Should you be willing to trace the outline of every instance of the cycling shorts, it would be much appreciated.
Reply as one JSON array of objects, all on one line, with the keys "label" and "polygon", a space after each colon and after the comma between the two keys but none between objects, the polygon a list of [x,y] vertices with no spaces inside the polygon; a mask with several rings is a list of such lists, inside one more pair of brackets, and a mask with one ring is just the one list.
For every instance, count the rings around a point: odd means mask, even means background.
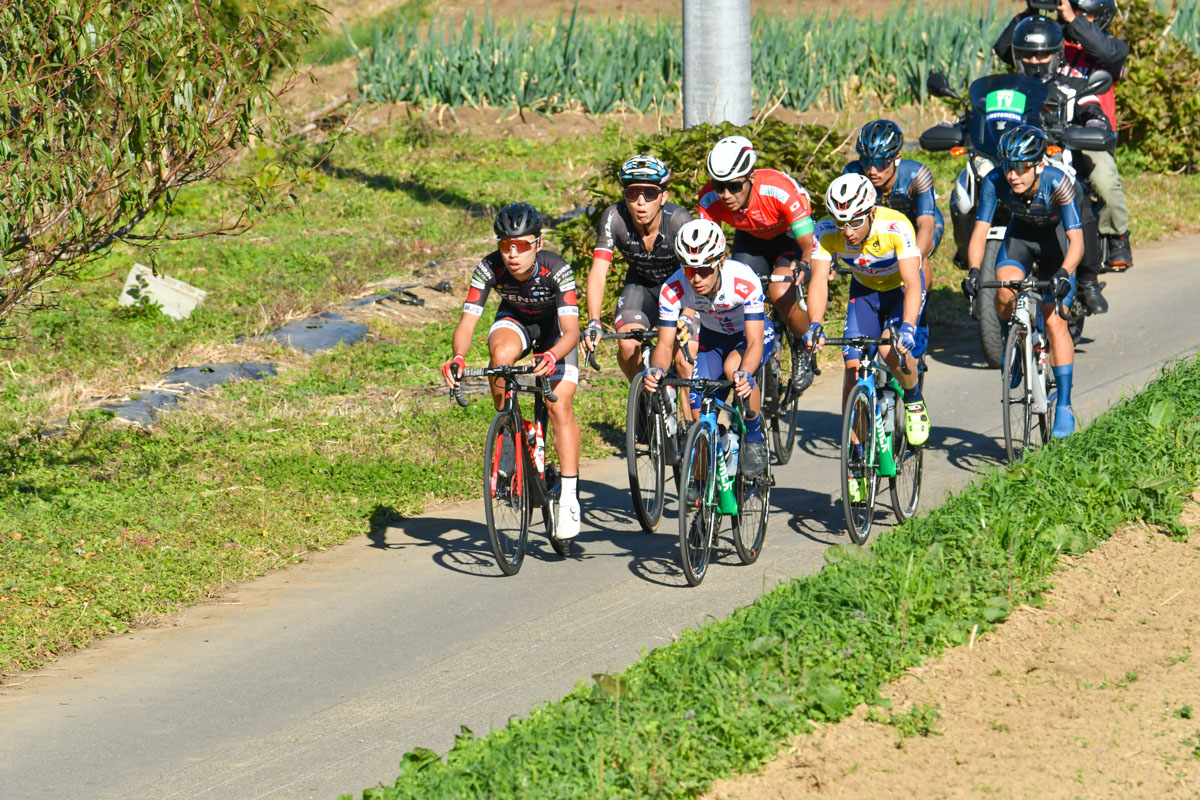
[{"label": "cycling shorts", "polygon": [[[514,331],[520,338],[522,345],[521,359],[531,353],[542,353],[550,350],[561,337],[557,316],[548,316],[531,320],[521,318],[511,311],[504,309],[503,304],[497,312],[495,320],[489,331],[489,337],[498,330],[503,329]],[[565,358],[558,360],[554,373],[549,378],[555,384],[563,380],[577,385],[579,381],[578,356],[577,348],[573,348]]]},{"label": "cycling shorts", "polygon": [[[872,290],[856,280],[851,280],[843,335],[848,338],[860,336],[878,338],[889,327],[899,327],[903,319],[903,306],[905,286],[883,291]],[[861,360],[863,353],[859,348],[844,346],[842,352],[845,362]],[[921,291],[921,306],[918,316],[919,323],[924,311],[926,296],[924,289],[924,277],[922,269],[919,287]]]},{"label": "cycling shorts", "polygon": [[[1069,243],[1065,232],[1061,224],[1050,227],[1042,227],[1031,225],[1016,217],[1008,226],[1005,238],[998,252],[996,265],[998,270],[1005,266],[1019,267],[1024,277],[1034,265],[1038,266],[1037,279],[1048,281],[1062,265]],[[1074,298],[1076,279],[1073,274],[1070,279],[1071,291],[1064,301],[1064,306],[1069,308]],[[1042,294],[1042,304],[1055,302],[1052,292]]]},{"label": "cycling shorts", "polygon": [[[800,261],[800,250],[798,244],[789,234],[785,233],[768,240],[761,239],[738,229],[733,238],[731,259],[747,264],[759,277],[763,284],[764,294],[768,296],[770,284],[767,279],[773,272],[778,261],[785,257],[793,261]],[[796,299],[802,309],[807,309],[802,284],[797,283],[793,285],[796,295]]]},{"label": "cycling shorts", "polygon": [[[701,329],[699,336],[699,348],[693,373],[695,377],[714,379],[724,378],[724,363],[729,354],[735,351],[743,353],[747,345],[744,332],[730,334],[717,332],[710,329]],[[765,325],[764,330],[764,339],[762,356],[759,364],[753,369],[744,369],[752,374],[758,374],[761,366],[765,365],[773,352],[775,343],[775,334],[773,325]],[[700,409],[702,393],[698,390],[691,390],[690,401],[693,409]]]},{"label": "cycling shorts", "polygon": [[625,325],[636,324],[649,329],[657,324],[659,315],[659,286],[651,287],[633,282],[626,282],[618,299],[614,324],[615,330],[620,331]]}]

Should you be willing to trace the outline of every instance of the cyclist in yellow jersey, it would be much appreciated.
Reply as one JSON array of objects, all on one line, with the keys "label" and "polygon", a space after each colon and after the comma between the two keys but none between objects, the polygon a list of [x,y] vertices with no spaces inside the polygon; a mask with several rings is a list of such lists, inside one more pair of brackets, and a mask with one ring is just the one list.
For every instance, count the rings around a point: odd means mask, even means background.
[{"label": "cyclist in yellow jersey", "polygon": [[[826,206],[833,217],[820,220],[816,228],[808,302],[812,323],[803,340],[811,349],[818,350],[823,342],[823,319],[827,307],[830,270],[834,259],[853,272],[845,325],[845,336],[888,337],[887,329],[898,326],[897,351],[908,354],[915,346],[916,326],[925,302],[925,283],[921,268],[921,253],[911,224],[901,212],[875,205],[875,188],[863,174],[845,174],[835,180],[826,191]],[[907,375],[899,370],[898,356],[886,345],[879,352],[905,390],[906,436],[912,446],[922,446],[929,437],[929,419],[915,368]],[[843,403],[855,381],[855,373],[863,353],[848,346],[842,350],[846,366]]]}]

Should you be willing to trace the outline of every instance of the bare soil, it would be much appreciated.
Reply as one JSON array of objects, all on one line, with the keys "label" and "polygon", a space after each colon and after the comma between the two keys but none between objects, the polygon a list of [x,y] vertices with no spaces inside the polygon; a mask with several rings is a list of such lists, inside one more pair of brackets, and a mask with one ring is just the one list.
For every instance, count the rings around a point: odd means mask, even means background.
[{"label": "bare soil", "polygon": [[[1200,540],[1177,542],[1144,528],[1128,527],[1083,558],[1068,562],[1042,609],[1022,607],[992,633],[913,670],[881,694],[892,702],[891,715],[932,707],[938,715],[932,735],[902,737],[895,726],[869,721],[865,706],[848,719],[794,739],[759,775],[717,782],[709,800],[791,800],[795,798],[858,798],[880,796],[939,798],[980,797],[1029,798],[1180,798],[1200,795],[1200,652],[1194,652],[1200,627]],[[1200,512],[1194,503],[1184,515],[1193,531],[1200,530]]]}]

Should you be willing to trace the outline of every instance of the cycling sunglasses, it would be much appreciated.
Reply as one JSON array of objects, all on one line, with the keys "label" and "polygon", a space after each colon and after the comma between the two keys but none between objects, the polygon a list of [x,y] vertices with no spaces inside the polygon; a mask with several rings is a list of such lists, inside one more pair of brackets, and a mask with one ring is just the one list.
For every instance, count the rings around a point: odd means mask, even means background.
[{"label": "cycling sunglasses", "polygon": [[710,265],[694,267],[695,266],[683,265],[683,271],[686,277],[690,278],[694,276],[704,277],[708,277],[714,273],[716,269],[715,265]]},{"label": "cycling sunglasses", "polygon": [[536,239],[532,241],[521,239],[500,239],[498,242],[498,248],[500,252],[507,252],[511,249],[515,248],[518,254],[524,254],[530,251],[538,243]]},{"label": "cycling sunglasses", "polygon": [[659,199],[662,194],[662,188],[651,185],[632,185],[625,188],[624,193],[625,199],[629,202],[636,202],[639,196],[644,198],[649,202],[653,202]]},{"label": "cycling sunglasses", "polygon": [[746,183],[744,179],[729,181],[722,181],[713,179],[712,184],[714,191],[718,193],[727,192],[733,194],[740,192]]},{"label": "cycling sunglasses", "polygon": [[868,213],[853,218],[845,222],[840,222],[839,227],[843,229],[857,230],[863,227],[869,219],[870,214]]},{"label": "cycling sunglasses", "polygon": [[872,167],[881,170],[892,164],[895,160],[891,158],[881,157],[870,158],[864,157],[860,157],[859,162],[861,168],[865,170]]},{"label": "cycling sunglasses", "polygon": [[1004,174],[1011,172],[1015,172],[1022,174],[1036,167],[1041,162],[1037,161],[1015,161],[1001,160],[1001,169]]}]

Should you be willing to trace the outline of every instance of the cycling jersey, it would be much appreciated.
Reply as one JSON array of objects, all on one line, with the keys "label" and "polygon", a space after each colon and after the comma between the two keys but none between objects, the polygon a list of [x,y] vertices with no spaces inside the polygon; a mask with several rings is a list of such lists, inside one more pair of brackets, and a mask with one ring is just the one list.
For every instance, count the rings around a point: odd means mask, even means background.
[{"label": "cycling jersey", "polygon": [[546,249],[537,254],[533,276],[524,281],[517,280],[507,268],[499,251],[494,251],[482,259],[475,268],[463,312],[482,317],[483,307],[490,292],[494,287],[502,299],[498,315],[512,316],[523,322],[543,322],[548,318],[567,316],[579,316],[573,270],[558,254]]},{"label": "cycling jersey", "polygon": [[714,190],[710,180],[701,189],[698,205],[701,218],[724,223],[761,239],[772,239],[790,230],[793,238],[799,238],[812,232],[811,203],[807,192],[789,175],[773,169],[757,169],[752,174],[752,185],[747,207],[736,211],[730,211]]},{"label": "cycling jersey", "polygon": [[[925,165],[910,159],[901,159],[896,167],[895,178],[891,189],[887,194],[879,193],[878,205],[896,210],[905,215],[915,228],[919,216],[933,216],[937,225],[941,225],[944,219],[938,208],[932,173]],[[865,174],[858,160],[847,163],[843,170],[843,174]]]},{"label": "cycling jersey", "polygon": [[903,283],[899,269],[899,260],[906,258],[921,258],[912,225],[901,212],[885,207],[876,207],[871,232],[860,247],[851,246],[846,240],[839,225],[831,218],[822,219],[817,225],[814,236],[815,244],[813,259],[833,261],[835,257],[853,272],[854,279],[868,288],[877,291],[886,291],[901,287]]},{"label": "cycling jersey", "polygon": [[993,170],[982,180],[976,217],[977,221],[991,223],[998,203],[1002,203],[1012,214],[1014,218],[1023,220],[1036,227],[1051,227],[1061,224],[1066,231],[1081,229],[1080,210],[1076,199],[1075,180],[1057,167],[1048,164],[1042,170],[1037,188],[1032,197],[1019,196],[1013,190],[1000,169]]},{"label": "cycling jersey", "polygon": [[746,320],[765,321],[764,296],[760,279],[748,265],[727,258],[720,271],[718,286],[713,297],[697,295],[681,269],[667,279],[660,290],[659,301],[659,327],[675,327],[682,308],[696,309],[701,327],[701,337],[704,329],[723,334],[744,334]]},{"label": "cycling jersey", "polygon": [[619,251],[628,265],[625,282],[656,288],[680,266],[674,250],[674,243],[678,230],[693,218],[691,213],[680,205],[665,203],[661,212],[658,234],[650,251],[646,250],[642,238],[625,203],[620,202],[609,206],[601,214],[593,257],[611,262],[614,250]]}]

